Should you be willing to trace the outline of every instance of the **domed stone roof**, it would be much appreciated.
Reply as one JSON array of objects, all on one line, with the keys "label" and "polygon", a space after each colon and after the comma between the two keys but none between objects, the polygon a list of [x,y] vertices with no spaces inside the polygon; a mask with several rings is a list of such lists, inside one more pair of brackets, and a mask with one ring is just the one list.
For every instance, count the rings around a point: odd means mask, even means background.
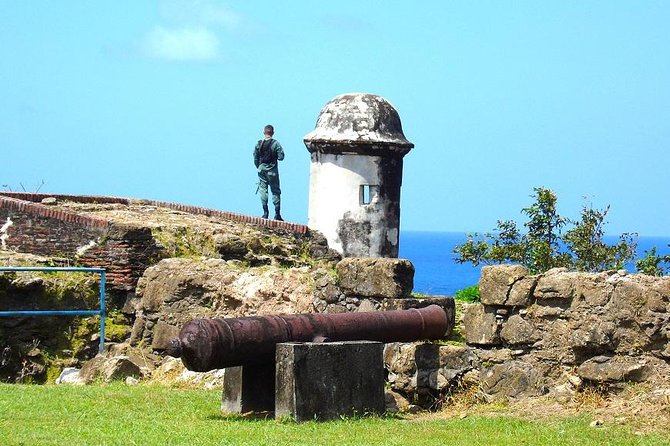
[{"label": "domed stone roof", "polygon": [[406,154],[414,145],[405,138],[398,113],[394,107],[384,98],[377,95],[361,93],[347,93],[335,97],[324,106],[320,112],[315,129],[304,137],[304,141],[309,151],[371,153],[388,151],[402,155]]}]

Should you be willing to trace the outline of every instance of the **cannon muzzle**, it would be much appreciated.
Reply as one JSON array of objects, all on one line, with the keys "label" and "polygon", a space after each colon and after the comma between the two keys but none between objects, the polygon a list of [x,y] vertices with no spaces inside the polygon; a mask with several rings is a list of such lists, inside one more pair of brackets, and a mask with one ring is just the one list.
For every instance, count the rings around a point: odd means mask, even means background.
[{"label": "cannon muzzle", "polygon": [[362,340],[387,342],[405,342],[440,339],[452,329],[454,321],[448,319],[447,314],[440,306],[431,305],[424,308],[417,309],[371,312],[327,314],[272,315],[235,318],[196,319],[185,324],[178,337],[172,340],[166,352],[170,356],[181,357],[184,364],[190,371],[205,371],[228,367],[266,364],[274,362],[276,344],[287,342],[351,341]]}]

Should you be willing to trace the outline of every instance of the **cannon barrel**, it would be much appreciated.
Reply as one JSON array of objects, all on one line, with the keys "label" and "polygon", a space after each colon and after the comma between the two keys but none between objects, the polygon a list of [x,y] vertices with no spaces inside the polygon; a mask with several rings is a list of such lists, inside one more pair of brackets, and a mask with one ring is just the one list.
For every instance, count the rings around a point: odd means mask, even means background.
[{"label": "cannon barrel", "polygon": [[424,308],[404,310],[327,314],[274,315],[231,318],[195,319],[184,325],[177,338],[173,338],[167,351],[170,356],[181,357],[184,364],[191,371],[205,371],[229,367],[273,363],[275,356],[275,344],[286,342],[350,341],[359,340],[387,342],[407,342],[425,339],[441,339],[452,327],[453,321],[448,320],[446,312],[436,304]]}]

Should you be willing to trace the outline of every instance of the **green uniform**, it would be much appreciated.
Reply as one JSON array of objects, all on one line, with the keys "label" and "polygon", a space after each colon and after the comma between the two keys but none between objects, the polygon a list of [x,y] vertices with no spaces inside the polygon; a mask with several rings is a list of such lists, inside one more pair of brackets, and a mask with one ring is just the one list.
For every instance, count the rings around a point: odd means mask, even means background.
[{"label": "green uniform", "polygon": [[275,209],[279,209],[281,192],[278,168],[278,161],[284,160],[284,152],[279,142],[271,138],[266,138],[257,142],[254,151],[254,163],[258,170],[259,184],[258,188],[263,206],[267,206],[268,200],[268,184],[272,193],[272,199]]}]

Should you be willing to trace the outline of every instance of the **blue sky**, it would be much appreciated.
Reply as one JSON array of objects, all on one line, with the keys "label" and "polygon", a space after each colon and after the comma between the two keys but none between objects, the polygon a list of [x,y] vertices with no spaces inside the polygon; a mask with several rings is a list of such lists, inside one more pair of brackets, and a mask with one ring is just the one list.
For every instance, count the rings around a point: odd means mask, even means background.
[{"label": "blue sky", "polygon": [[410,230],[471,231],[492,229],[497,219],[518,218],[535,186],[549,187],[558,193],[560,211],[575,218],[582,204],[611,205],[608,232],[636,231],[644,235],[670,235],[670,1],[289,1],[148,1],[82,2],[0,0],[0,184],[15,190],[32,190],[44,179],[46,192],[127,196],[175,201],[252,214],[259,213],[251,151],[265,123],[273,123],[287,154],[281,166],[284,217],[306,223],[309,157],[301,138],[313,128],[320,108],[335,95],[347,92],[370,92],[386,97],[398,108],[407,138],[417,146],[405,159],[401,227]]}]

